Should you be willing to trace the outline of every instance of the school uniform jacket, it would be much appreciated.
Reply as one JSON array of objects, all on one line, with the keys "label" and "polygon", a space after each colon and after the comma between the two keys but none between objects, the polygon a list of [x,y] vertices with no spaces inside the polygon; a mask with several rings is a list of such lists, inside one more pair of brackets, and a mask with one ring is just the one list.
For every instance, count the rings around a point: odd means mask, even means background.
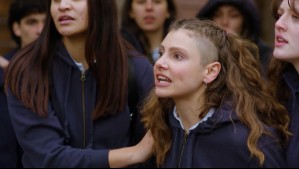
[{"label": "school uniform jacket", "polygon": [[292,134],[288,143],[287,152],[287,167],[290,168],[298,168],[299,166],[299,77],[297,72],[294,67],[290,65],[289,69],[286,70],[283,76],[284,79],[287,85],[291,92],[291,96],[290,97],[287,105],[286,106],[288,110],[290,117],[290,122],[289,129]]},{"label": "school uniform jacket", "polygon": [[[21,160],[22,151],[19,146],[9,117],[8,107],[7,104],[7,100],[4,88],[4,73],[3,69],[0,68],[0,167],[3,168],[20,168],[22,167]],[[8,53],[4,55],[4,58],[10,60],[15,54],[18,50],[19,49],[14,49]]]},{"label": "school uniform jacket", "polygon": [[258,146],[265,155],[265,163],[261,166],[259,165],[259,161],[255,158],[251,156],[247,146],[247,140],[249,132],[249,129],[240,122],[231,108],[228,103],[226,103],[216,110],[215,113],[205,121],[201,123],[193,130],[191,130],[187,135],[182,128],[178,120],[174,117],[173,113],[168,114],[172,137],[172,143],[171,148],[167,155],[165,162],[161,167],[172,168],[230,168],[246,168],[251,167],[255,168],[260,167],[285,167],[285,159],[283,149],[277,141],[277,138],[266,136],[262,136],[258,142]]},{"label": "school uniform jacket", "polygon": [[[23,159],[22,159],[24,167],[69,167],[73,168],[82,167],[109,167],[108,158],[108,150],[115,149],[128,146],[131,138],[130,127],[130,112],[128,107],[122,112],[120,112],[113,116],[104,117],[96,120],[92,120],[92,115],[96,102],[97,87],[95,77],[90,69],[82,74],[63,45],[60,45],[54,58],[51,70],[51,86],[52,96],[48,106],[48,117],[44,118],[40,117],[29,109],[25,108],[21,102],[10,93],[8,95],[8,103],[11,119],[19,142],[24,151]],[[131,60],[134,66],[138,93],[144,96],[153,86],[153,73],[152,66],[148,60],[144,57],[135,57]]]}]

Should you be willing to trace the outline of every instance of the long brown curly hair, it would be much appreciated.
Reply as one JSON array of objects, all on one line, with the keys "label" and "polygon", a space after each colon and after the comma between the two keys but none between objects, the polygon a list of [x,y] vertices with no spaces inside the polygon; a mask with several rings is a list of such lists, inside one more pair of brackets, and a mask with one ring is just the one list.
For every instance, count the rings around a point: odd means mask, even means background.
[{"label": "long brown curly hair", "polygon": [[[287,129],[289,121],[286,109],[271,96],[260,73],[260,66],[258,62],[258,51],[256,45],[240,38],[236,35],[230,34],[220,28],[210,21],[203,21],[196,19],[185,19],[174,22],[169,32],[183,29],[192,31],[194,36],[200,41],[203,38],[209,41],[218,49],[217,54],[217,60],[221,65],[221,70],[217,78],[207,86],[204,96],[205,101],[203,111],[199,118],[203,118],[212,107],[219,107],[222,101],[226,98],[232,98],[236,113],[241,122],[245,124],[250,130],[249,136],[247,142],[247,146],[252,155],[258,158],[262,166],[265,159],[263,152],[257,146],[258,139],[264,134],[270,134],[265,125],[265,124],[275,128],[286,140],[289,134]],[[158,98],[153,90],[145,101],[142,110],[144,115],[143,120],[147,129],[150,129],[152,135],[155,142],[153,150],[157,159],[157,163],[159,166],[163,163],[172,143],[172,138],[167,113],[173,109],[175,104],[173,99],[165,98]],[[206,56],[212,57],[210,53],[206,53]]]}]

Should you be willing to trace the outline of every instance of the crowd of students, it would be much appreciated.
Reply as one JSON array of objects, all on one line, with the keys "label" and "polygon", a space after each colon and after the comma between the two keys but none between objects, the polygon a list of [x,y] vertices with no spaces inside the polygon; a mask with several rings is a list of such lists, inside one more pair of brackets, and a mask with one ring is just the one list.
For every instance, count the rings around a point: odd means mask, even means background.
[{"label": "crowd of students", "polygon": [[[11,5],[9,24],[12,35],[19,47],[0,59],[1,72],[0,129],[0,167],[176,167],[290,167],[299,167],[299,94],[299,50],[298,46],[299,30],[299,0],[274,0],[272,4],[274,16],[277,20],[275,24],[275,44],[272,48],[264,44],[259,37],[259,29],[260,21],[253,1],[233,0],[210,0],[195,18],[177,20],[175,3],[171,0],[128,0],[124,2],[121,25],[119,25],[115,1],[107,0],[46,0],[17,0]],[[132,97],[137,100],[132,106]]]}]

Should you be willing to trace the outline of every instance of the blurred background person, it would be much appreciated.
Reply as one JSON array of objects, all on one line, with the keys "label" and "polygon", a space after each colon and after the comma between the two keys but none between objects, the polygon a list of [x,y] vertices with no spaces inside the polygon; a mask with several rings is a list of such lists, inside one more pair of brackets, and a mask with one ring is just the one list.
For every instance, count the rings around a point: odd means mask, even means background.
[{"label": "blurred background person", "polygon": [[262,67],[265,68],[267,64],[269,57],[272,53],[272,48],[263,42],[260,37],[261,28],[261,24],[259,12],[257,6],[253,0],[209,0],[207,4],[201,9],[197,15],[198,18],[203,19],[208,19],[213,21],[230,33],[234,33],[239,35],[244,38],[254,43],[258,46],[259,52],[259,59]]},{"label": "blurred background person", "polygon": [[158,59],[159,55],[158,48],[163,39],[168,31],[169,24],[176,18],[176,10],[175,3],[171,0],[126,0],[123,5],[122,12],[122,17],[121,21],[122,31],[123,36],[139,51],[147,56],[149,60],[153,63]]},{"label": "blurred background person", "polygon": [[22,166],[21,163],[21,157],[22,151],[19,146],[15,137],[15,134],[11,125],[7,105],[7,101],[6,96],[4,90],[4,72],[10,60],[20,48],[22,48],[29,44],[38,38],[41,33],[45,21],[46,15],[46,9],[45,2],[40,0],[16,0],[11,3],[9,11],[8,26],[11,33],[12,38],[16,43],[18,47],[1,57],[0,55],[0,139],[0,167],[12,167],[14,168]]},{"label": "blurred background person", "polygon": [[274,95],[279,101],[285,105],[288,110],[290,118],[289,130],[292,134],[287,144],[286,154],[287,164],[288,168],[299,168],[299,44],[299,0],[284,0],[280,1],[274,1],[273,12],[277,20],[275,24],[275,45],[273,55],[270,60],[268,71],[268,75],[270,82],[268,88],[271,89]]},{"label": "blurred background person", "polygon": [[4,55],[5,58],[9,60],[15,54],[17,50],[29,44],[38,38],[41,33],[42,29],[43,28],[46,16],[45,11],[46,13],[45,2],[36,0],[16,0],[11,4],[9,12],[8,25],[11,35],[13,39],[16,43],[17,44],[17,48],[8,53]]},{"label": "blurred background person", "polygon": [[0,56],[0,69],[5,69],[8,65],[9,61],[2,56]]}]

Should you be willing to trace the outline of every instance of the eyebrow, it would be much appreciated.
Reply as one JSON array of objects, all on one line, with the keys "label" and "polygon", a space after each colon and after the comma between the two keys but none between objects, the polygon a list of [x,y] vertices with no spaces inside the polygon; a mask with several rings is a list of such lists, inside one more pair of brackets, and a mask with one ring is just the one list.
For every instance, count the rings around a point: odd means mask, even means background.
[{"label": "eyebrow", "polygon": [[[171,47],[170,46],[169,51],[175,51],[179,50],[184,52],[187,53],[188,53],[187,50],[184,49],[179,47]],[[162,45],[160,45],[160,49],[165,50],[165,47]]]}]

